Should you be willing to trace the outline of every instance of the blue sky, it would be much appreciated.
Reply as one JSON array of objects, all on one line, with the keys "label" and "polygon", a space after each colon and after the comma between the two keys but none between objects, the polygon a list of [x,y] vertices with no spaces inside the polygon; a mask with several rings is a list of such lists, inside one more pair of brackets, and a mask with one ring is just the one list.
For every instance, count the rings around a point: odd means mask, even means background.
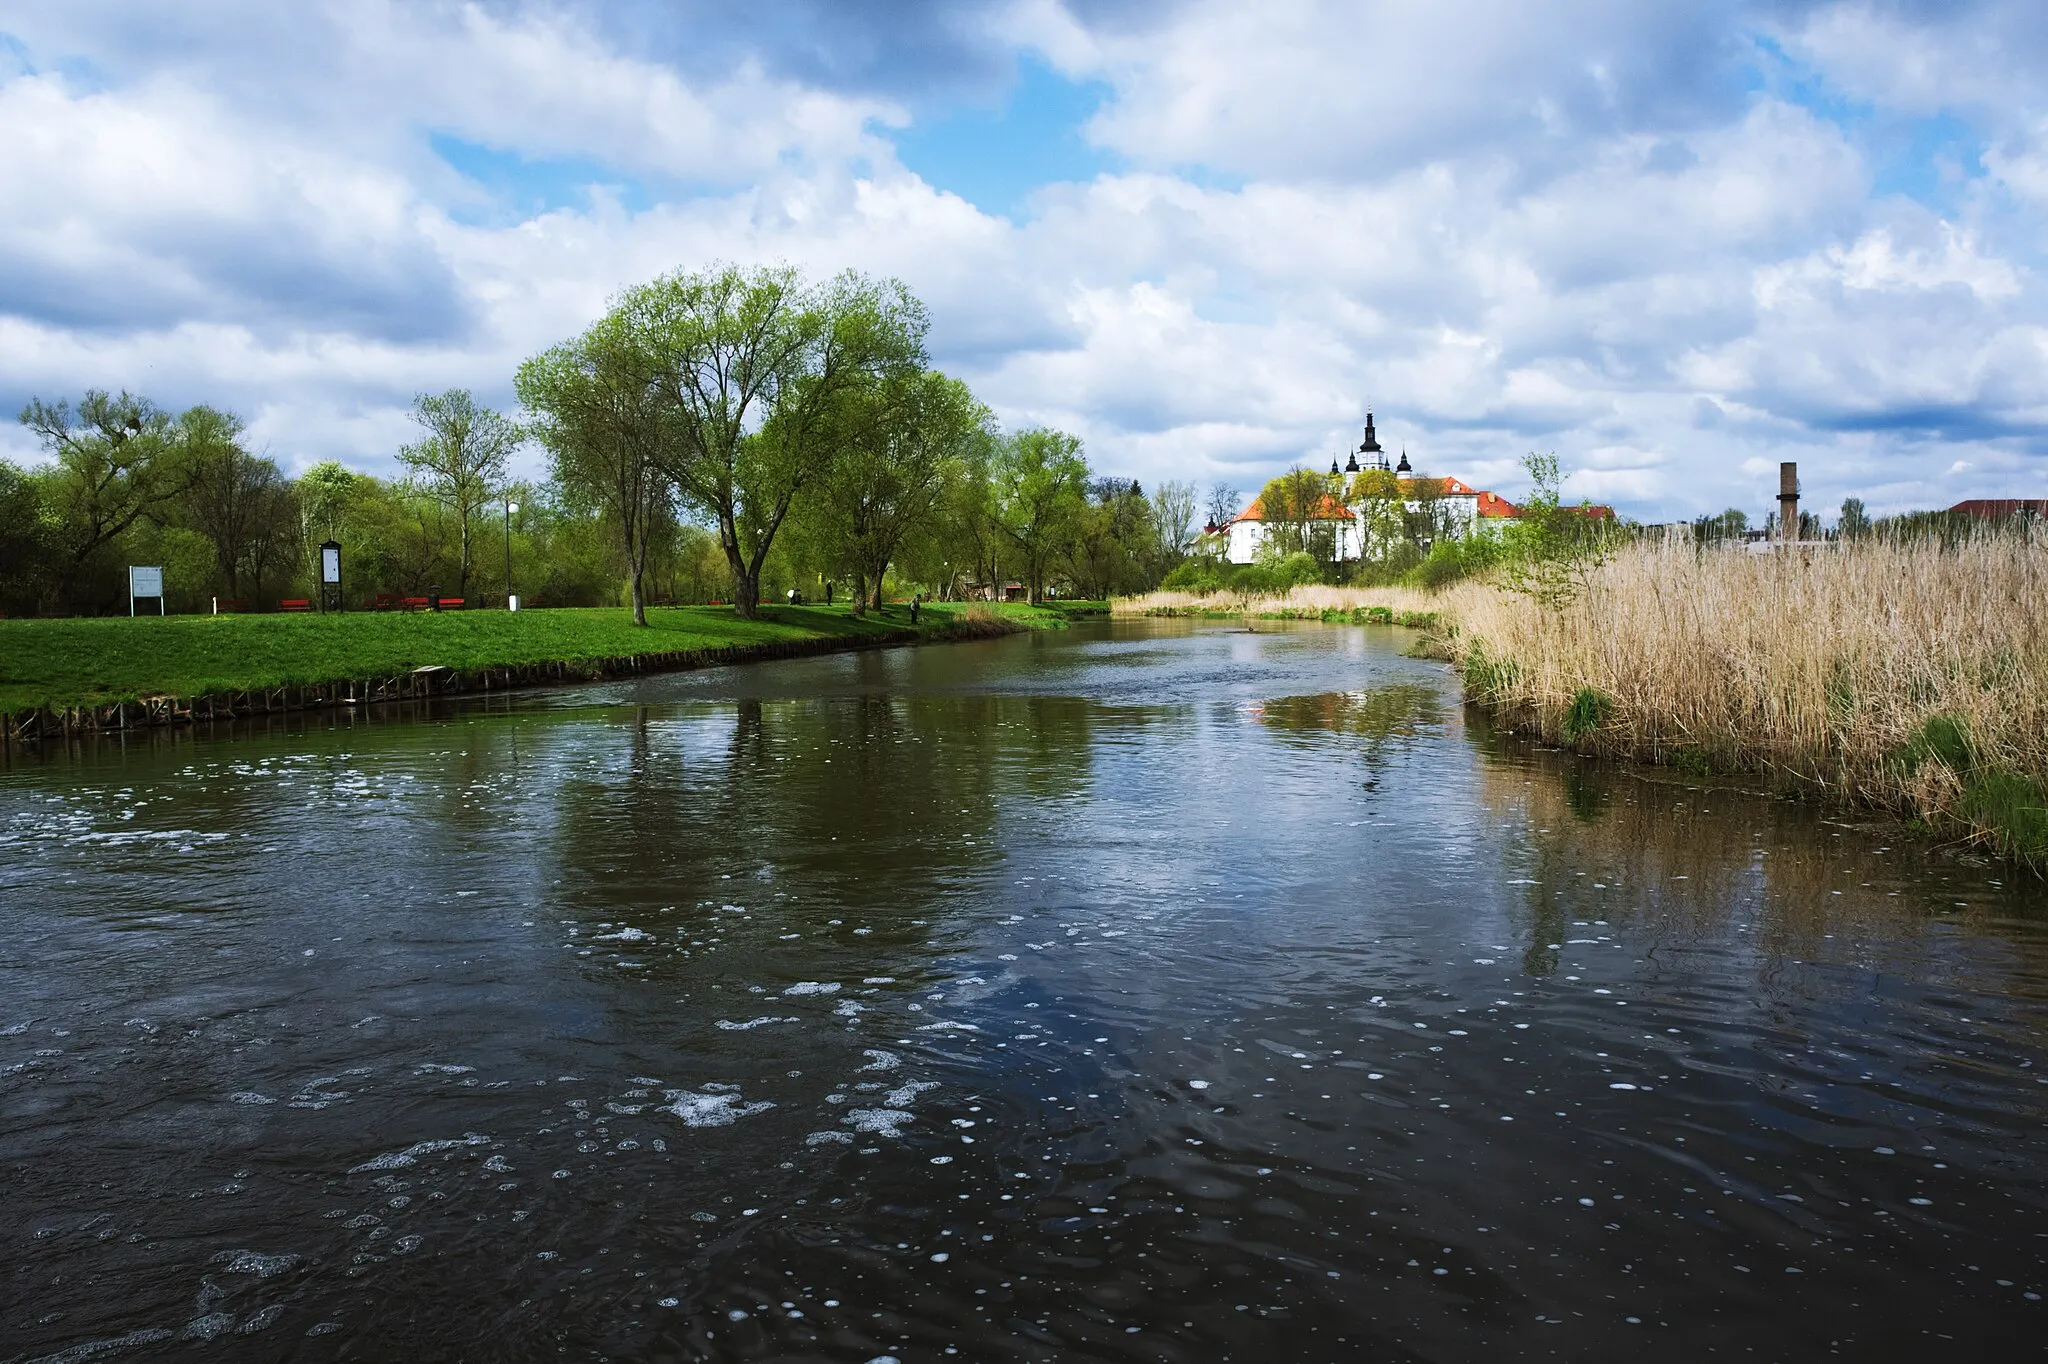
[{"label": "blue sky", "polygon": [[[518,360],[582,328],[622,286],[717,260],[789,262],[817,276],[849,267],[904,279],[931,308],[935,356],[1014,426],[1046,422],[1077,432],[1102,471],[1250,487],[1295,462],[1319,465],[1351,443],[1369,400],[1385,438],[1428,469],[1515,494],[1525,451],[1556,451],[1580,493],[1647,520],[1769,504],[1779,459],[1798,459],[1811,500],[1895,509],[1979,496],[2048,495],[2048,301],[2040,275],[2048,214],[2048,12],[2036,3],[1553,3],[1447,0],[1431,5],[1023,0],[768,4],[340,0],[322,7],[202,0],[171,8],[97,0],[52,6],[0,2],[0,403],[127,386],[166,404],[226,403],[288,468],[329,457],[388,473],[414,392],[462,384],[505,406]],[[0,455],[36,458],[24,429],[7,427]]]}]

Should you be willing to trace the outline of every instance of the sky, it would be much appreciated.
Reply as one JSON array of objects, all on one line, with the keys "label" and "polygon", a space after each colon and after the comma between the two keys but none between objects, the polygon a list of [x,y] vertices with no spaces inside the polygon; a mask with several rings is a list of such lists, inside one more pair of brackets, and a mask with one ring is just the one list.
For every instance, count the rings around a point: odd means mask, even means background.
[{"label": "sky", "polygon": [[[1772,505],[1779,460],[1798,460],[1809,509],[1860,496],[1874,513],[1946,505],[1964,497],[2048,497],[2048,5],[2035,0],[1801,4],[1786,0],[1435,0],[1427,5],[1264,0],[971,0],[544,3],[0,0],[0,406],[123,387],[167,406],[226,405],[288,472],[325,458],[390,475],[415,393],[461,386],[508,410],[517,363],[588,325],[619,290],[665,272],[736,261],[900,277],[929,307],[934,364],[968,381],[1008,428],[1050,424],[1079,434],[1099,472],[1240,487],[1345,454],[1370,406],[1383,442],[1423,470],[1518,495],[1526,452],[1556,453],[1567,492],[1649,522]],[[27,428],[0,425],[0,457],[41,458]]]}]

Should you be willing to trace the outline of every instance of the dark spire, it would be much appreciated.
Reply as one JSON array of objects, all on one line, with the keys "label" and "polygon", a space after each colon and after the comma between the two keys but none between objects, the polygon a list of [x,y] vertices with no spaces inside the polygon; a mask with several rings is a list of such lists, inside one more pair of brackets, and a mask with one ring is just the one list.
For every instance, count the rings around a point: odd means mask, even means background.
[{"label": "dark spire", "polygon": [[1412,475],[1412,469],[1403,448],[1395,473],[1403,475]]},{"label": "dark spire", "polygon": [[1381,447],[1377,439],[1373,415],[1369,409],[1366,420],[1363,441],[1358,449],[1360,454],[1375,454],[1381,452]]},{"label": "dark spire", "polygon": [[1355,451],[1348,460],[1345,466],[1345,472],[1354,474],[1360,472],[1360,468]]}]

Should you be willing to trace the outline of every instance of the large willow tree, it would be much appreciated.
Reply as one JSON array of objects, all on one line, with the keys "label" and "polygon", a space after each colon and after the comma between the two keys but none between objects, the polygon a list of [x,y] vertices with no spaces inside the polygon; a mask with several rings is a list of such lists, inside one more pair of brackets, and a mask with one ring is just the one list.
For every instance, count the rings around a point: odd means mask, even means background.
[{"label": "large willow tree", "polygon": [[862,385],[924,370],[927,320],[922,307],[901,284],[844,273],[825,286],[810,286],[791,268],[724,269],[672,274],[630,290],[620,300],[613,314],[643,358],[663,411],[663,437],[655,452],[656,468],[688,506],[713,523],[732,574],[735,608],[745,618],[757,614],[762,567],[796,500],[829,475],[845,447],[834,427],[849,392]]}]

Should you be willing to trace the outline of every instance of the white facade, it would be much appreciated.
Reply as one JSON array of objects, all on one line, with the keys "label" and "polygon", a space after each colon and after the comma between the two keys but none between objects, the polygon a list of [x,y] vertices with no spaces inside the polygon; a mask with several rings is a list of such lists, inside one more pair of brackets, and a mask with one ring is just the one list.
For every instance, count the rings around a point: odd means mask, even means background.
[{"label": "white facade", "polygon": [[[1454,478],[1446,478],[1443,494],[1436,503],[1449,538],[1460,538],[1498,528],[1514,515],[1512,506],[1496,496],[1478,491]],[[1266,546],[1270,529],[1257,499],[1226,527],[1225,557],[1232,564],[1248,564],[1258,560]],[[1345,506],[1341,517],[1318,518],[1326,523],[1336,521],[1338,561],[1354,561],[1364,558],[1364,525],[1358,505]],[[1405,501],[1406,512],[1419,514],[1425,504],[1417,498]]]}]

